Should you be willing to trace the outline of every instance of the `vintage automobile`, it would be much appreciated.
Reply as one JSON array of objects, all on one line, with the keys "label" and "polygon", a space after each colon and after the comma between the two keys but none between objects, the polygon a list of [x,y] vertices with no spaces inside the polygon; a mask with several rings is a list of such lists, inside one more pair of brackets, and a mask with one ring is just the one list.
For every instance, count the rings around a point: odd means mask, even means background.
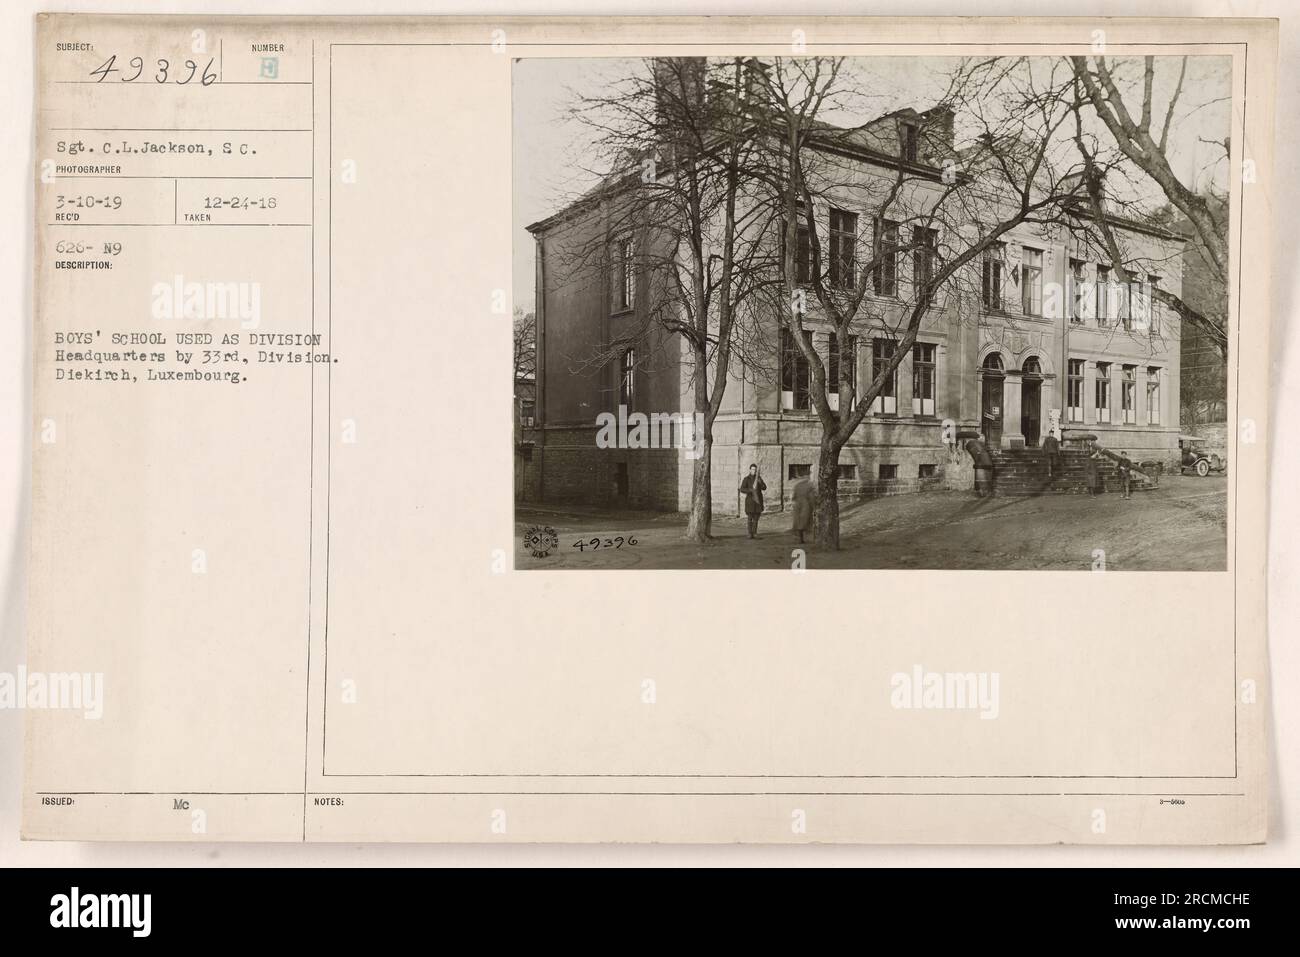
[{"label": "vintage automobile", "polygon": [[1189,470],[1201,477],[1206,477],[1212,472],[1223,472],[1226,468],[1226,464],[1218,454],[1208,453],[1200,446],[1204,440],[1197,436],[1185,435],[1179,435],[1180,457],[1180,469],[1184,474]]}]

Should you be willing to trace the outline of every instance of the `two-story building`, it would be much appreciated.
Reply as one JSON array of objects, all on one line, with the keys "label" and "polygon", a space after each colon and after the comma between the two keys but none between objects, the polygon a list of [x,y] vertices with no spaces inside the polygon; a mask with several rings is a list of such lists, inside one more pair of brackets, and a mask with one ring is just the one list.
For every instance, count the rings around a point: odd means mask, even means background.
[{"label": "two-story building", "polygon": [[[922,487],[941,480],[950,456],[943,440],[943,422],[979,429],[995,447],[1037,446],[1049,429],[1095,434],[1101,444],[1139,459],[1172,457],[1177,449],[1179,358],[1176,319],[1136,289],[1111,282],[1110,268],[1089,234],[1090,217],[1081,203],[1076,216],[1049,226],[1023,224],[1003,235],[924,316],[919,335],[840,456],[841,495]],[[599,448],[595,440],[598,414],[618,411],[691,412],[689,351],[660,325],[642,321],[654,293],[636,265],[635,236],[616,229],[618,192],[602,189],[529,228],[536,241],[536,310],[538,351],[537,456],[541,500],[682,510],[689,508],[692,462],[684,448]],[[933,268],[924,227],[903,225],[863,205],[872,177],[886,182],[903,171],[922,189],[941,182],[941,165],[952,153],[952,118],[902,109],[866,125],[850,145],[836,144],[838,169],[853,168],[842,191],[829,190],[813,205],[818,237],[832,264],[853,272],[851,248],[879,249],[848,355],[838,356],[831,325],[811,307],[801,325],[834,382],[843,363],[850,363],[855,383],[869,383],[891,358],[917,270]],[[714,433],[712,472],[715,510],[735,511],[737,485],[750,464],[758,464],[769,485],[768,508],[780,508],[795,480],[816,468],[822,427],[810,404],[810,367],[774,313],[749,309],[744,348],[735,351]],[[1181,286],[1181,236],[1131,220],[1109,217],[1132,262],[1142,264],[1146,279],[1177,296]],[[586,235],[604,235],[609,252],[600,281],[579,281],[569,272],[563,249]],[[806,270],[805,238],[801,231],[797,268]]]}]

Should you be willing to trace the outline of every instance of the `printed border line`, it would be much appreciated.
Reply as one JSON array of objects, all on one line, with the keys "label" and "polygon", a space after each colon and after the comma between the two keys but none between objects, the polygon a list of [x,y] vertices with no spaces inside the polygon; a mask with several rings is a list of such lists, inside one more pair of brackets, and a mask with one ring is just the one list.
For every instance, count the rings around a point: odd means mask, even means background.
[{"label": "printed border line", "polygon": [[[307,625],[305,639],[306,674],[304,689],[304,720],[302,840],[307,840],[308,772],[308,750],[310,745],[311,717],[310,701],[311,695],[313,608],[314,535],[315,521],[314,516],[315,398],[316,363],[312,361],[309,373],[308,503],[307,596]],[[310,313],[313,359],[316,352],[316,239],[315,232],[316,210],[316,177],[318,158],[316,152],[316,42],[314,37],[311,42],[311,176],[310,284]]]},{"label": "printed border line", "polygon": [[[1027,797],[1031,796],[1052,797],[1074,796],[1091,797],[1208,797],[1239,798],[1249,796],[1244,792],[1125,792],[993,791],[977,792],[955,791],[811,791],[784,790],[778,791],[496,791],[482,790],[442,791],[364,791],[331,790],[306,792],[308,796],[349,797],[414,796],[628,796],[632,797],[655,796],[844,796]],[[181,796],[296,797],[301,793],[297,791],[178,791],[36,791],[37,796],[101,796],[134,797]]]},{"label": "printed border line", "polygon": [[[869,775],[608,774],[604,775],[561,773],[503,774],[390,773],[382,772],[344,773],[326,771],[326,739],[328,700],[329,574],[329,549],[331,517],[330,490],[332,483],[332,442],[327,445],[326,502],[326,549],[324,595],[324,684],[322,712],[321,777],[394,777],[413,778],[436,777],[467,778],[516,777],[576,778],[581,777],[763,779],[797,778],[812,779],[963,779],[1172,780],[1236,780],[1239,776],[1239,732],[1237,691],[1238,647],[1238,507],[1239,481],[1233,488],[1233,692],[1233,774],[1178,777],[1151,775],[919,775],[915,776]],[[492,42],[330,42],[329,56],[330,112],[329,140],[330,187],[328,192],[329,268],[327,332],[332,350],[332,278],[333,238],[332,215],[334,103],[333,70],[333,47],[490,47]],[[1240,141],[1244,143],[1246,115],[1250,107],[1247,94],[1249,40],[1232,41],[1143,42],[1107,44],[1112,48],[1167,46],[1181,47],[1208,46],[1242,49],[1243,80]],[[1237,253],[1238,279],[1236,291],[1237,321],[1235,329],[1237,381],[1240,382],[1241,296],[1242,245],[1244,240],[1245,183],[1241,187]],[[990,44],[950,41],[941,43],[866,41],[837,43],[806,43],[807,47],[904,46],[984,47]],[[652,41],[625,44],[629,46],[766,46],[783,44]],[[520,44],[529,47],[574,47],[604,49],[620,44],[552,41]],[[1071,43],[1034,41],[1004,44],[1011,48],[1023,46],[1070,47]],[[332,363],[327,371],[327,407],[332,418]],[[1239,435],[1234,434],[1234,461],[1238,453]],[[507,794],[523,794],[529,792],[491,792]]]}]

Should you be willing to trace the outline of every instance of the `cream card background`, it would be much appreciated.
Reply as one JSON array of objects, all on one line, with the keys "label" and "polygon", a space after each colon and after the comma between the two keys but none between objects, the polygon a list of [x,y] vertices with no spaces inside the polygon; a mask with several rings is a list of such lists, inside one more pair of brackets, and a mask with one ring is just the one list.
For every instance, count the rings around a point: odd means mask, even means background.
[{"label": "cream card background", "polygon": [[[484,290],[509,284],[509,114],[447,110],[434,125],[416,128],[383,106],[419,109],[419,102],[379,103],[366,90],[411,72],[438,77],[445,97],[509,97],[509,73],[479,53],[452,64],[404,46],[375,61],[357,46],[337,57],[335,77],[351,69],[355,88],[335,90],[334,148],[393,173],[333,203],[334,272],[314,287],[332,311],[333,351],[348,362],[330,371],[331,384],[278,422],[261,452],[232,458],[218,448],[199,450],[203,492],[268,524],[275,546],[232,589],[275,580],[258,604],[260,620],[240,626],[249,645],[230,644],[224,596],[137,623],[154,650],[179,629],[213,652],[199,660],[204,701],[239,687],[214,742],[207,714],[126,769],[107,758],[121,747],[72,749],[39,773],[78,771],[109,789],[128,779],[171,790],[181,771],[301,790],[302,755],[319,751],[327,773],[674,773],[829,774],[1024,773],[1030,762],[1042,774],[1228,774],[1230,706],[1178,721],[1180,701],[1213,697],[1223,674],[1209,664],[1226,656],[1228,574],[1143,576],[1031,575],[1035,589],[1087,600],[1094,587],[1105,599],[1103,639],[1044,631],[1015,601],[1017,573],[855,573],[863,614],[810,654],[799,628],[772,627],[812,608],[836,585],[830,576],[804,576],[798,602],[718,604],[719,626],[691,633],[675,596],[699,584],[700,573],[608,576],[487,576],[486,541],[511,541],[509,471],[491,420],[505,421],[505,332],[485,309]],[[306,550],[304,517],[275,506],[309,466],[329,470],[329,673],[356,675],[362,687],[382,689],[377,707],[331,716],[323,751],[319,716],[312,717],[303,749],[304,634],[281,644],[255,641],[271,622],[288,633],[304,608],[303,583],[281,570]],[[934,715],[946,734],[898,718],[875,687],[914,662],[999,660],[1004,682],[1004,719],[979,725]],[[1023,840],[1039,821],[1031,799],[1008,796],[981,813],[943,796],[928,799],[948,828],[906,798],[880,798],[867,817],[895,821],[900,840]],[[343,836],[375,836],[369,817],[425,822],[395,836],[466,838],[485,804],[475,796],[447,801],[445,827],[427,827],[428,804],[417,798],[386,798],[348,820]],[[881,613],[889,595],[920,585],[955,610],[968,594],[1005,594],[988,609],[1006,634],[935,627],[930,602]],[[780,840],[790,801],[764,796],[749,828],[730,810],[698,810],[687,838]],[[313,452],[276,439],[302,435],[300,416],[314,410],[337,419],[346,408],[367,425],[365,461],[349,461],[322,441]],[[578,839],[637,836],[603,821],[581,833],[600,809],[548,797],[533,807]],[[119,644],[113,673],[125,667],[143,689],[166,688],[166,676],[195,661],[136,656]],[[130,741],[140,727],[164,728],[183,700],[149,691],[158,713],[132,714],[133,729],[107,724],[96,732]],[[186,430],[157,424],[136,460],[155,454],[162,468],[205,413],[195,407]],[[618,805],[619,822],[673,827],[671,801],[639,797]],[[678,690],[648,721],[633,692],[643,672]],[[402,184],[423,176],[446,221],[413,216]],[[391,229],[367,232],[353,221],[368,203],[395,213]],[[709,590],[724,596],[756,589],[746,574],[715,573]],[[116,574],[129,575],[160,542],[140,540],[141,555],[113,551]],[[179,521],[166,513],[165,483],[151,502],[150,524],[164,534]],[[58,612],[92,633],[103,615],[74,603]],[[841,808],[842,836],[883,837]],[[292,408],[284,379],[252,403]],[[257,675],[221,671],[227,657],[266,665]],[[324,542],[312,541],[313,583],[324,584]],[[432,654],[402,656],[404,643],[433,634]],[[87,475],[83,495],[103,495],[114,479]],[[463,505],[491,498],[493,483],[501,484],[498,513]],[[386,372],[379,382],[351,376],[382,358]],[[38,733],[60,738],[83,730],[40,721]],[[131,515],[76,517],[121,524],[109,530],[138,527]],[[835,722],[806,708],[806,701],[834,701]],[[477,396],[498,375],[501,408]],[[312,620],[324,621],[323,587],[313,588]],[[312,659],[323,663],[324,635],[312,630]],[[86,567],[89,582],[109,564],[107,552]],[[1152,641],[1139,649],[1127,638],[1136,624]],[[1104,683],[1115,696],[1099,711],[1094,691]],[[480,739],[462,733],[490,721],[496,733]],[[188,625],[197,610],[220,637]],[[117,823],[150,831],[148,813]],[[266,497],[258,506],[236,491],[250,486]],[[325,503],[314,497],[313,527],[321,527]],[[140,607],[133,595],[119,599],[129,617]],[[312,788],[339,785],[319,778],[308,760]],[[213,836],[264,837],[255,828]],[[1258,507],[1247,507],[1238,521],[1259,521]],[[541,611],[536,625],[521,627],[520,616]],[[1156,603],[1159,627],[1141,627]],[[697,741],[680,733],[683,727],[707,730]],[[1120,833],[1142,840],[1142,821]],[[466,175],[486,185],[472,190],[459,186]],[[1259,564],[1241,570],[1258,586]],[[238,756],[212,758],[211,744]],[[309,690],[321,699],[320,670]],[[1033,691],[1013,699],[1010,686]]]}]

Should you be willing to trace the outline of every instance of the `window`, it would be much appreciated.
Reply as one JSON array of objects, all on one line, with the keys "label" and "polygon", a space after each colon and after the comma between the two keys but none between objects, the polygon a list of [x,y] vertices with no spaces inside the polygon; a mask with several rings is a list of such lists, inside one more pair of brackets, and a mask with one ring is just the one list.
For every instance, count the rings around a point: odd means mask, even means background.
[{"label": "window", "polygon": [[877,259],[873,272],[873,287],[876,294],[882,296],[897,296],[897,249],[899,240],[898,223],[887,219],[876,219],[875,224],[875,247]]},{"label": "window", "polygon": [[1112,317],[1112,309],[1109,293],[1110,276],[1111,270],[1109,266],[1097,265],[1095,289],[1096,315],[1098,326],[1106,326]]},{"label": "window", "polygon": [[1121,401],[1122,421],[1126,424],[1134,424],[1136,420],[1136,367],[1132,365],[1124,365],[1122,369],[1121,386]]},{"label": "window", "polygon": [[810,477],[811,473],[811,464],[797,464],[793,463],[788,465],[788,479],[791,481],[806,477]]},{"label": "window", "polygon": [[620,404],[629,408],[632,408],[635,391],[635,365],[636,359],[634,350],[630,348],[623,352],[620,362],[620,385],[619,394]]},{"label": "window", "polygon": [[1150,333],[1154,335],[1159,333],[1159,306],[1156,296],[1156,292],[1159,288],[1160,276],[1152,273],[1148,278],[1148,294],[1147,311]]},{"label": "window", "polygon": [[[897,368],[888,377],[873,403],[873,412],[877,414],[897,414]],[[872,341],[872,372],[873,382],[879,377],[894,356],[896,343],[891,340],[877,338]]]},{"label": "window", "polygon": [[982,304],[987,311],[1000,311],[1003,307],[1003,276],[1005,260],[1005,244],[999,242],[991,245],[984,253],[982,268]]},{"label": "window", "polygon": [[841,480],[847,480],[852,481],[857,479],[857,464],[838,464],[838,478]]},{"label": "window", "polygon": [[634,243],[630,238],[621,241],[618,245],[619,275],[618,302],[618,308],[624,310],[633,308],[635,301],[635,284]]},{"label": "window", "polygon": [[[810,389],[810,366],[808,360],[796,345],[790,330],[782,329],[782,408],[788,410],[807,410],[811,408]],[[811,332],[804,331],[805,342],[811,343]]]},{"label": "window", "polygon": [[936,464],[920,464],[918,468],[918,478],[931,478],[936,476]]},{"label": "window", "polygon": [[881,464],[879,467],[879,479],[882,481],[888,481],[897,479],[898,475],[898,468],[897,464]]},{"label": "window", "polygon": [[535,400],[525,399],[520,401],[520,422],[523,427],[528,428],[532,428],[535,423],[535,409],[536,405]]},{"label": "window", "polygon": [[1161,421],[1160,406],[1160,367],[1147,367],[1146,400],[1147,422],[1152,425],[1159,425]]},{"label": "window", "polygon": [[1112,298],[1112,307],[1115,317],[1124,330],[1131,330],[1131,311],[1130,307],[1132,286],[1132,282],[1117,282],[1114,287],[1114,294]]},{"label": "window", "polygon": [[1085,261],[1071,258],[1070,263],[1071,295],[1071,320],[1076,323],[1081,323],[1085,316],[1085,294],[1086,290],[1085,267]]},{"label": "window", "polygon": [[937,242],[937,231],[931,228],[917,226],[912,229],[913,257],[913,284],[917,290],[929,283],[933,276]]},{"label": "window", "polygon": [[1021,290],[1021,310],[1026,316],[1042,316],[1043,252],[1040,250],[1022,246],[1022,259],[1020,268]]},{"label": "window", "polygon": [[811,248],[809,231],[807,225],[798,225],[797,230],[796,261],[796,283],[801,284],[807,284],[811,282]]},{"label": "window", "polygon": [[850,289],[856,286],[855,269],[855,257],[857,226],[857,214],[831,208],[830,213],[830,283],[832,287]]},{"label": "window", "polygon": [[[838,410],[839,385],[841,370],[838,337],[834,332],[829,335],[829,348],[827,368],[828,378],[827,388],[832,408]],[[849,402],[856,394],[856,371],[857,337],[852,335],[848,338],[847,363],[847,371],[850,385]]]},{"label": "window", "polygon": [[919,131],[916,125],[911,123],[902,123],[900,130],[900,149],[902,158],[911,162],[916,162],[918,158],[918,149]]},{"label": "window", "polygon": [[1070,422],[1084,422],[1084,360],[1078,359],[1070,359],[1068,365],[1067,388],[1067,417]]},{"label": "window", "polygon": [[1099,361],[1096,366],[1095,397],[1096,421],[1100,423],[1107,423],[1111,422],[1110,413],[1110,395],[1111,391],[1110,372],[1110,363]]},{"label": "window", "polygon": [[935,362],[936,348],[934,344],[916,343],[913,348],[913,415],[935,416]]}]

